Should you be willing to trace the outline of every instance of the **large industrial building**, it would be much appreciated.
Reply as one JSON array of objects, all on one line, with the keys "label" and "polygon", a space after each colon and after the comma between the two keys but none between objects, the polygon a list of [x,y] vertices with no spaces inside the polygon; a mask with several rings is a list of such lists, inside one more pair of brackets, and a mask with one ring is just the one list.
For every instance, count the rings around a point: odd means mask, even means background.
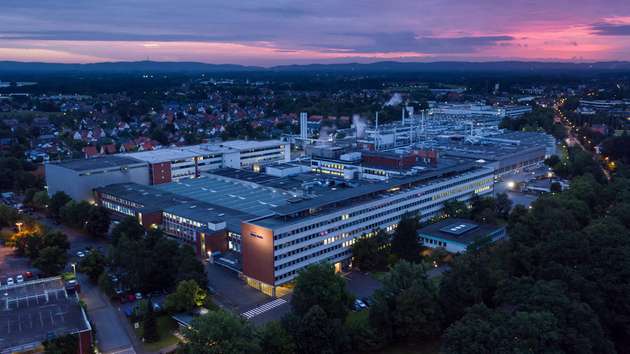
[{"label": "large industrial building", "polygon": [[[248,284],[270,295],[275,295],[277,289],[293,279],[299,270],[311,264],[324,260],[331,262],[339,269],[350,265],[351,246],[356,238],[372,234],[376,229],[393,230],[404,214],[419,214],[425,221],[441,212],[444,201],[455,199],[466,201],[474,195],[484,195],[493,192],[493,169],[466,159],[443,159],[433,165],[417,158],[412,164],[407,157],[403,157],[400,167],[408,172],[380,180],[363,179],[358,173],[338,176],[317,172],[302,172],[307,166],[296,164],[268,165],[270,171],[290,171],[280,177],[251,171],[225,168],[204,173],[198,178],[150,186],[127,183],[98,188],[96,192],[99,203],[119,216],[134,216],[146,227],[160,227],[170,236],[196,246],[199,253],[205,255],[228,252],[238,256],[229,261],[231,268],[241,271]],[[382,159],[401,159],[395,155],[383,154]]]},{"label": "large industrial building", "polygon": [[45,164],[48,189],[50,195],[62,190],[76,200],[92,200],[93,189],[119,183],[134,183],[144,185],[156,185],[186,179],[199,177],[201,173],[225,167],[238,168],[250,168],[275,162],[284,162],[290,160],[290,144],[279,140],[257,141],[236,140],[217,144],[204,144],[192,146],[167,148],[155,150],[98,157],[94,158],[52,162]]},{"label": "large industrial building", "polygon": [[119,155],[105,156],[91,159],[69,160],[56,163],[45,163],[46,181],[48,188],[48,193],[52,195],[58,192],[63,191],[75,200],[93,200],[93,189],[100,186],[104,186],[116,183],[120,183],[131,182],[141,184],[150,184],[149,169],[149,165],[145,162],[132,158]]}]

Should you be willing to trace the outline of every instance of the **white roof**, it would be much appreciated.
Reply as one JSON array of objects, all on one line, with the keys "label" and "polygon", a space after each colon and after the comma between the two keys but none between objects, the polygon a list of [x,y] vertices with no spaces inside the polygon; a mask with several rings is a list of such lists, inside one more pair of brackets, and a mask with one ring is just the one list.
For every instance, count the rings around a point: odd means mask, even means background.
[{"label": "white roof", "polygon": [[190,159],[197,156],[201,156],[213,153],[223,153],[230,150],[217,145],[205,144],[200,145],[196,145],[180,147],[165,148],[154,150],[121,154],[143,161],[151,163],[155,163],[185,159]]},{"label": "white roof", "polygon": [[238,150],[257,149],[266,148],[283,145],[288,143],[278,140],[267,140],[263,141],[243,140],[231,140],[233,141],[228,141],[221,143],[221,146],[230,148]]}]

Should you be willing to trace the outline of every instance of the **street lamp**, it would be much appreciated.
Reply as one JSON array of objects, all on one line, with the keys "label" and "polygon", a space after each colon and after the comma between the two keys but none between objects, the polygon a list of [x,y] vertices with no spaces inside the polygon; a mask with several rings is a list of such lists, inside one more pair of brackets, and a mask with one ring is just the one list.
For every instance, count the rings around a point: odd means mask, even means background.
[{"label": "street lamp", "polygon": [[23,222],[19,221],[15,223],[16,227],[18,228],[18,232],[21,232],[21,227],[23,226]]}]

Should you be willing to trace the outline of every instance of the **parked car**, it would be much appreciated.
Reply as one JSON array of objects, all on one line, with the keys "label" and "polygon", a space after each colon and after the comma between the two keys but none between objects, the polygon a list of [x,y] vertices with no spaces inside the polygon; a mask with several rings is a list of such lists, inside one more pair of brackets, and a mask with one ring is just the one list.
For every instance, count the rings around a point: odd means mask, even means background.
[{"label": "parked car", "polygon": [[19,285],[19,283],[23,283],[24,281],[24,279],[22,275],[17,275],[16,277],[16,281]]},{"label": "parked car", "polygon": [[140,292],[136,292],[138,293],[135,293],[135,299],[138,300],[142,300],[143,297],[141,293]]},{"label": "parked car", "polygon": [[127,296],[127,300],[130,302],[132,302],[136,300],[135,296],[133,295],[135,294],[128,294]]},{"label": "parked car", "polygon": [[15,283],[13,278],[11,277],[10,276],[7,280],[7,285],[14,285]]},{"label": "parked car", "polygon": [[24,273],[24,277],[28,279],[32,278],[33,277],[33,273],[29,271],[28,271]]},{"label": "parked car", "polygon": [[81,251],[79,251],[76,253],[77,257],[81,258],[85,257],[85,253]]},{"label": "parked car", "polygon": [[154,311],[158,312],[161,311],[161,305],[158,303],[153,303],[153,307]]},{"label": "parked car", "polygon": [[354,307],[355,311],[360,311],[367,308],[367,306],[362,300],[358,299],[356,299],[354,303]]},{"label": "parked car", "polygon": [[373,302],[372,299],[371,299],[367,297],[363,297],[359,299],[368,307],[371,306]]}]

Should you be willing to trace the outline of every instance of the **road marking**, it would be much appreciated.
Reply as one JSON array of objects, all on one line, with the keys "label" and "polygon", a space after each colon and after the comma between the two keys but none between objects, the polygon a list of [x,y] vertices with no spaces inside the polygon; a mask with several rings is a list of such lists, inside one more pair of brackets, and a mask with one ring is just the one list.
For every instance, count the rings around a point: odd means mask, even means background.
[{"label": "road marking", "polygon": [[248,320],[252,318],[270,310],[274,308],[282,305],[286,303],[287,303],[287,301],[281,298],[279,298],[255,308],[243,313],[242,314],[243,317]]}]

